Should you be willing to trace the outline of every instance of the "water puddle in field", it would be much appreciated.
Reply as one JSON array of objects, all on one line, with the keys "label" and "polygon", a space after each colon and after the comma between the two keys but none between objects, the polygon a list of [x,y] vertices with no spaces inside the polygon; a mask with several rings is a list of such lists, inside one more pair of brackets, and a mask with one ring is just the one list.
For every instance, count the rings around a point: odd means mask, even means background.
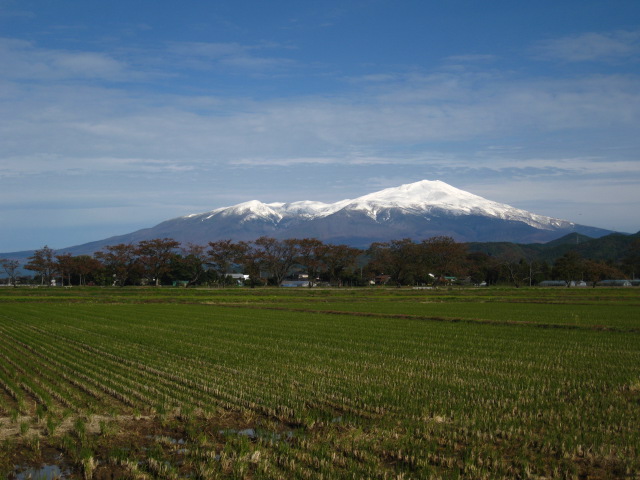
[{"label": "water puddle in field", "polygon": [[156,435],[157,436],[147,436],[147,438],[152,439],[158,443],[166,444],[174,446],[182,446],[183,448],[178,449],[173,453],[180,454],[184,455],[189,451],[186,447],[185,449],[186,441],[184,438],[177,438],[164,436],[160,436]]},{"label": "water puddle in field", "polygon": [[8,477],[15,480],[56,480],[65,478],[66,475],[71,475],[71,470],[63,469],[60,466],[52,464],[45,464],[44,466],[38,467],[16,466],[14,472],[13,476]]},{"label": "water puddle in field", "polygon": [[186,443],[185,439],[181,438],[177,439],[178,438],[169,437],[169,440],[170,444],[175,445],[183,445]]},{"label": "water puddle in field", "polygon": [[269,431],[259,430],[251,428],[239,430],[233,429],[228,429],[220,430],[219,433],[226,436],[232,435],[245,436],[253,441],[257,440],[278,441],[283,439],[290,440],[294,435],[293,431],[289,430],[281,434]]}]

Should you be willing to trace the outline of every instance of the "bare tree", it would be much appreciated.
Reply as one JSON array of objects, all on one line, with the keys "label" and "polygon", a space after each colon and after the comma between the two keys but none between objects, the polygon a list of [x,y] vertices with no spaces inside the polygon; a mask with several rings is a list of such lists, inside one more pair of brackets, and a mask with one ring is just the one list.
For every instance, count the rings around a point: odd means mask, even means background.
[{"label": "bare tree", "polygon": [[0,264],[8,276],[10,284],[16,287],[17,285],[17,272],[20,266],[20,262],[16,260],[6,259],[0,259]]},{"label": "bare tree", "polygon": [[501,265],[505,273],[505,275],[514,286],[518,288],[527,282],[531,283],[532,274],[531,270],[532,270],[531,264],[526,261],[525,259],[521,258],[517,260],[510,258],[505,258]]}]

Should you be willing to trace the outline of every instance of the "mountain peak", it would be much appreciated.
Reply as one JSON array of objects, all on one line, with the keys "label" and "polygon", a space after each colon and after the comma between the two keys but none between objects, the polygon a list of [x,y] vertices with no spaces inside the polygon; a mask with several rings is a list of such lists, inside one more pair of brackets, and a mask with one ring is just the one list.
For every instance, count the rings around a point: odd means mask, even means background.
[{"label": "mountain peak", "polygon": [[458,189],[438,180],[435,181],[423,180],[421,181],[385,189],[380,191],[365,195],[354,200],[352,204],[363,206],[368,204],[391,208],[397,207],[402,208],[423,208],[429,206],[433,207],[438,206],[459,207],[463,204],[474,203],[478,203],[485,199]]},{"label": "mountain peak", "polygon": [[217,210],[221,216],[228,216],[232,215],[243,216],[243,221],[264,219],[276,223],[282,219],[282,215],[275,209],[271,206],[263,203],[257,200],[252,200],[250,201],[244,202],[231,207]]},{"label": "mountain peak", "polygon": [[[457,188],[438,180],[423,180],[385,189],[352,199],[348,199],[329,204],[311,200],[265,203],[255,200],[162,222],[158,227],[164,237],[173,235],[179,241],[204,242],[224,238],[251,240],[267,234],[279,238],[300,238],[313,237],[325,241],[364,245],[376,241],[403,238],[423,239],[438,235],[448,235],[459,241],[521,241],[526,243],[548,241],[571,232],[578,232],[597,237],[610,232],[600,229],[577,225],[567,221],[540,215],[490,200]],[[144,235],[151,235],[155,228],[145,230]]]},{"label": "mountain peak", "polygon": [[190,243],[202,245],[218,240],[251,241],[265,235],[280,239],[291,238],[313,238],[330,243],[366,247],[372,243],[408,238],[419,241],[435,236],[450,236],[457,241],[474,242],[508,242],[531,243],[547,242],[570,233],[587,235],[595,238],[612,233],[608,230],[576,224],[567,221],[535,214],[487,199],[456,188],[441,181],[422,180],[330,204],[314,201],[299,201],[287,203],[265,203],[253,200],[203,213],[189,215],[167,220],[155,226],[130,233],[64,249],[75,254],[90,254],[106,246],[168,237],[185,244]]},{"label": "mountain peak", "polygon": [[[484,198],[454,187],[440,180],[422,180],[416,182],[388,188],[350,200],[344,200],[331,204],[312,201],[300,201],[289,203],[263,203],[257,200],[252,200],[228,207],[220,208],[206,214],[197,215],[204,220],[213,220],[219,215],[224,217],[233,216],[242,217],[241,223],[251,220],[265,220],[275,225],[284,219],[300,219],[309,220],[326,217],[342,210],[354,212],[361,212],[377,222],[382,213],[386,219],[390,209],[400,210],[406,214],[426,215],[441,214],[457,216],[476,215],[504,220],[521,222],[538,229],[553,229],[559,227],[567,228],[574,224],[558,219],[538,215]],[[182,218],[193,218],[193,214]]]},{"label": "mountain peak", "polygon": [[451,215],[477,215],[506,220],[521,221],[537,228],[547,228],[550,224],[563,221],[541,216],[537,216],[505,204],[498,203],[459,189],[441,181],[422,180],[417,182],[386,189],[357,198],[350,203],[347,208],[351,210],[358,210],[375,219],[382,212],[388,209],[399,209],[409,213],[419,213],[423,214],[444,213]]}]

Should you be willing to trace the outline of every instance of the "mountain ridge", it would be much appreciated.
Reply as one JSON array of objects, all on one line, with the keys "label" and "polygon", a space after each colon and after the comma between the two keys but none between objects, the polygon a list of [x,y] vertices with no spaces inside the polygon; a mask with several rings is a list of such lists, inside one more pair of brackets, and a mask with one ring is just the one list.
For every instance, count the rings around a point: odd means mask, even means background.
[{"label": "mountain ridge", "polygon": [[109,245],[168,237],[183,243],[205,244],[210,241],[226,239],[250,241],[264,235],[280,239],[312,237],[330,243],[342,243],[362,248],[375,242],[406,238],[418,241],[435,236],[449,236],[460,242],[493,242],[544,243],[571,233],[577,233],[597,238],[614,232],[578,224],[557,218],[540,215],[487,199],[456,188],[441,181],[422,180],[417,182],[385,189],[355,198],[329,203],[306,200],[286,203],[282,202],[264,203],[256,199],[202,213],[194,213],[170,219],[149,228],[57,250],[62,253],[91,254]]},{"label": "mountain ridge", "polygon": [[227,216],[231,214],[249,214],[243,220],[254,218],[267,218],[275,223],[296,216],[302,216],[307,219],[322,218],[336,213],[342,210],[361,211],[374,220],[378,220],[378,214],[394,208],[414,213],[424,213],[446,211],[452,214],[492,216],[506,220],[522,221],[538,228],[546,228],[550,225],[567,227],[574,224],[565,220],[535,214],[504,204],[492,201],[456,188],[441,181],[422,180],[418,182],[389,188],[362,196],[352,200],[348,199],[329,204],[311,201],[262,203],[258,200],[253,200],[228,207],[224,207],[199,214],[192,214],[178,218],[199,218],[204,221],[218,215]]}]

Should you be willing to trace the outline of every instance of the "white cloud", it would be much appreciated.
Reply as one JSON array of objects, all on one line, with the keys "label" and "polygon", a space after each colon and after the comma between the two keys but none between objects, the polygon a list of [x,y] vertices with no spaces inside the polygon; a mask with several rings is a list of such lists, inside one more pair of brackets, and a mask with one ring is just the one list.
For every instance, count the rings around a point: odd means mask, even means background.
[{"label": "white cloud", "polygon": [[[632,146],[640,120],[640,82],[636,77],[600,76],[568,80],[512,80],[506,78],[448,74],[379,84],[374,89],[332,97],[303,97],[259,101],[239,98],[168,96],[142,92],[134,96],[118,89],[100,87],[26,86],[6,81],[0,85],[0,98],[4,98],[0,115],[0,155],[5,159],[17,158],[18,172],[29,164],[40,165],[42,156],[56,157],[60,168],[76,169],[75,159],[84,159],[85,168],[129,169],[132,163],[128,159],[148,159],[186,168],[199,168],[207,164],[260,164],[283,165],[328,163],[369,164],[433,162],[442,142],[456,142],[459,148],[472,142],[494,143],[514,135],[523,137],[518,149],[526,150],[536,146],[528,137],[562,133],[573,143],[565,149],[597,147],[599,139],[607,147],[618,144]],[[593,164],[607,164],[615,159],[596,155]],[[474,157],[474,163],[493,163],[495,157]],[[510,151],[501,156],[514,159]],[[112,160],[126,159],[120,164]],[[553,157],[564,158],[565,153]]]},{"label": "white cloud", "polygon": [[0,78],[40,81],[70,79],[96,78],[102,81],[117,81],[129,79],[135,76],[125,63],[117,60],[106,54],[95,52],[59,50],[40,48],[30,42],[14,39],[0,38],[0,62],[3,66]]},{"label": "white cloud", "polygon": [[446,58],[445,61],[453,63],[469,63],[484,62],[488,62],[496,60],[497,56],[490,54],[469,54],[465,55],[457,55],[451,56]]},{"label": "white cloud", "polygon": [[33,176],[46,177],[52,175],[67,175],[74,176],[105,173],[132,174],[145,174],[152,173],[156,175],[166,173],[186,172],[194,170],[193,166],[165,160],[140,158],[104,157],[95,156],[91,157],[74,157],[46,154],[39,154],[26,156],[3,157],[0,167],[0,180],[24,176]]},{"label": "white cloud", "polygon": [[[247,190],[272,201],[310,199],[337,201],[343,197],[329,198],[333,184],[339,192],[351,192],[356,184],[364,195],[379,185],[384,187],[424,178],[441,179],[476,193],[486,179],[500,179],[487,188],[488,198],[528,207],[554,193],[567,203],[574,194],[585,195],[599,180],[604,186],[592,190],[613,206],[615,194],[633,204],[634,181],[640,181],[640,163],[637,158],[640,118],[640,78],[636,75],[601,74],[559,78],[541,77],[525,78],[512,73],[493,70],[481,72],[379,73],[348,78],[343,89],[309,95],[291,95],[270,84],[283,97],[253,98],[232,94],[207,95],[207,90],[181,70],[184,88],[166,88],[164,81],[177,71],[163,62],[170,58],[185,68],[209,69],[214,64],[253,73],[287,65],[288,61],[262,54],[278,45],[246,46],[234,43],[171,44],[170,49],[156,48],[145,61],[143,52],[129,51],[126,62],[108,53],[45,49],[21,40],[0,39],[0,192],[0,201],[13,206],[34,198],[50,199],[52,192],[77,191],[79,202],[94,190],[113,192],[114,197],[134,194],[148,201],[143,207],[156,208],[154,219],[165,218],[166,203],[198,198],[198,212],[233,202],[245,200]],[[492,58],[458,56],[449,61],[488,61]],[[612,58],[615,48],[609,47],[591,58]],[[556,53],[564,51],[565,58],[580,56],[557,44]],[[602,211],[595,196],[586,201],[594,211]],[[126,220],[131,223],[144,216],[141,207]],[[146,80],[134,87],[117,81],[127,79]],[[295,196],[289,184],[299,184],[303,195]],[[544,213],[561,217],[552,204]],[[285,189],[290,199],[278,197]],[[614,183],[617,177],[632,183]],[[608,226],[594,218],[593,225]],[[157,91],[154,81],[162,77]],[[210,81],[219,80],[215,71]]]},{"label": "white cloud", "polygon": [[[167,45],[166,53],[172,58],[172,64],[200,70],[208,70],[217,65],[224,65],[236,68],[250,70],[263,70],[289,66],[293,64],[292,60],[285,58],[256,55],[256,52],[283,48],[276,44],[248,45],[242,45],[234,42],[228,43],[184,42],[173,42]],[[163,56],[163,52],[159,52],[159,56]]]},{"label": "white cloud", "polygon": [[552,39],[541,42],[533,48],[533,52],[538,58],[552,60],[559,60],[571,62],[598,61],[609,61],[624,58],[637,57],[640,52],[640,31],[617,31],[606,33],[598,33],[592,32]]}]

